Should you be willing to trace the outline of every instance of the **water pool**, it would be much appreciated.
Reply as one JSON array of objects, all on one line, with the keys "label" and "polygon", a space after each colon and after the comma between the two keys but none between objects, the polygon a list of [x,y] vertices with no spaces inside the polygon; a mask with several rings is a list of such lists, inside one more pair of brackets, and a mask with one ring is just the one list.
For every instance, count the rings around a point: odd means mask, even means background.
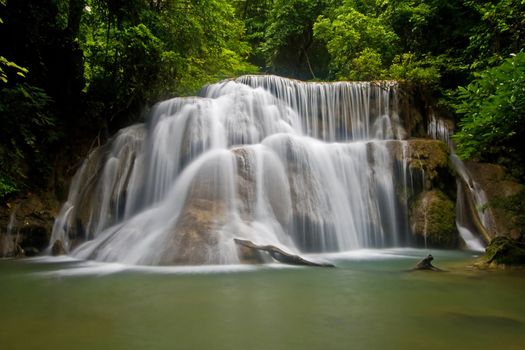
[{"label": "water pool", "polygon": [[355,252],[322,256],[336,264],[337,268],[288,267],[282,265],[138,268],[65,259],[44,258],[0,261],[0,348],[5,350],[26,349],[354,349],[523,349],[525,345],[525,273],[521,271],[479,271],[466,267],[474,260],[473,253],[452,251],[433,251],[435,265],[448,270],[442,273],[422,272],[406,272],[429,251],[410,249],[393,249]]}]

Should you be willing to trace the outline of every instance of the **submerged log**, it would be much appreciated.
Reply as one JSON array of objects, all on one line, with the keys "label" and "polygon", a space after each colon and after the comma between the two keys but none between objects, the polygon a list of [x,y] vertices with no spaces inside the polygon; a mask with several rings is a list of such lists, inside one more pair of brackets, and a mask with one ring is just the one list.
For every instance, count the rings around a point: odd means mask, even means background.
[{"label": "submerged log", "polygon": [[316,266],[319,267],[336,267],[332,264],[328,263],[320,263],[307,260],[297,255],[292,254],[288,253],[277,247],[272,245],[258,245],[248,240],[234,239],[234,242],[239,245],[250,248],[255,250],[264,251],[268,252],[273,259],[282,263],[294,265]]},{"label": "submerged log", "polygon": [[444,270],[438,268],[432,265],[433,256],[430,253],[427,257],[418,262],[414,268],[413,267],[412,271],[419,270],[427,270],[439,272],[443,272]]}]

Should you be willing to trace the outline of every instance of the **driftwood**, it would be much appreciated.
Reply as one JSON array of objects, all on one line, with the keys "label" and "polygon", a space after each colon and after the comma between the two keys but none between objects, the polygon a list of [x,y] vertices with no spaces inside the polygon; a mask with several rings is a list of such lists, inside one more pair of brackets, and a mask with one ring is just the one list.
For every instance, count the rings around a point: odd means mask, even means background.
[{"label": "driftwood", "polygon": [[319,263],[310,261],[303,258],[299,256],[288,253],[279,248],[272,245],[258,245],[248,240],[234,239],[235,243],[242,246],[261,251],[265,251],[270,254],[273,259],[282,263],[294,265],[301,265],[323,267],[336,267],[332,264],[326,263]]},{"label": "driftwood", "polygon": [[443,272],[444,270],[438,268],[432,265],[433,256],[430,253],[427,257],[418,262],[414,268],[413,267],[411,271],[420,270],[427,270],[439,272]]}]

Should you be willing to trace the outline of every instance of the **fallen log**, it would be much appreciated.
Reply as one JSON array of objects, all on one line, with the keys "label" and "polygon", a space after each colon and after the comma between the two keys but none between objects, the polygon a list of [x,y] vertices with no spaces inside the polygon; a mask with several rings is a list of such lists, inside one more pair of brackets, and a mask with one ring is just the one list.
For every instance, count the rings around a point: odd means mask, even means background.
[{"label": "fallen log", "polygon": [[420,270],[427,270],[439,272],[443,272],[444,270],[438,268],[432,265],[433,256],[430,253],[428,256],[417,263],[415,267],[411,269],[411,271]]},{"label": "fallen log", "polygon": [[335,267],[335,265],[328,263],[320,263],[307,260],[303,258],[298,255],[290,254],[275,246],[271,245],[258,245],[248,240],[236,239],[235,237],[234,242],[239,245],[256,250],[263,251],[267,252],[273,259],[279,262],[292,265],[300,265],[322,267]]}]

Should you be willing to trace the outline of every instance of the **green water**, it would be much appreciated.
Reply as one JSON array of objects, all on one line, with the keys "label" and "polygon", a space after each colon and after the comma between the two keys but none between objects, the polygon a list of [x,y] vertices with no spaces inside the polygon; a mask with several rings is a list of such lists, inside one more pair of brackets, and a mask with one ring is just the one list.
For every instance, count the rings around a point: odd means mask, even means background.
[{"label": "green water", "polygon": [[406,272],[426,251],[382,251],[376,256],[333,256],[329,258],[337,264],[337,268],[301,268],[253,267],[219,270],[194,268],[129,270],[115,265],[86,266],[81,262],[53,262],[37,260],[0,260],[0,349],[320,349],[525,349],[525,272],[494,272],[473,271],[464,267],[473,259],[469,253],[434,251],[435,264],[450,271],[445,273]]}]

